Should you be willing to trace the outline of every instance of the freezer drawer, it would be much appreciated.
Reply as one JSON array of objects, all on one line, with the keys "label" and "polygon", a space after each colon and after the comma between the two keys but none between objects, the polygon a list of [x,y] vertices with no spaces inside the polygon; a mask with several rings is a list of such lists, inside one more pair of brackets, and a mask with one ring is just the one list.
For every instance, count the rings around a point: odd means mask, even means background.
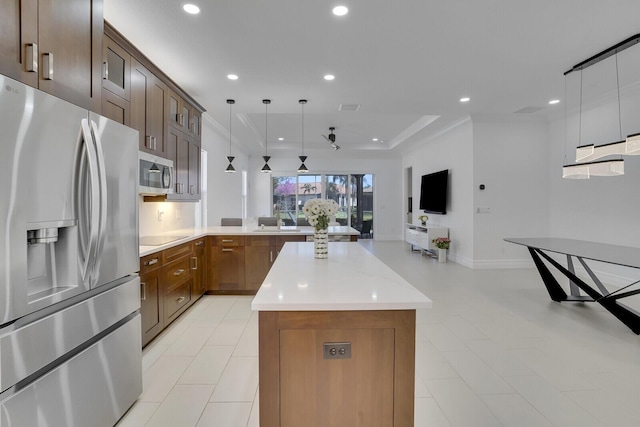
[{"label": "freezer drawer", "polygon": [[119,420],[142,392],[140,315],[138,314],[126,323],[93,345],[11,396],[0,402],[0,427],[46,426],[51,427],[86,426],[97,427],[111,427]]},{"label": "freezer drawer", "polygon": [[131,280],[62,310],[25,325],[5,331],[0,331],[0,393],[79,346],[139,309],[140,305],[139,290],[139,276]]}]

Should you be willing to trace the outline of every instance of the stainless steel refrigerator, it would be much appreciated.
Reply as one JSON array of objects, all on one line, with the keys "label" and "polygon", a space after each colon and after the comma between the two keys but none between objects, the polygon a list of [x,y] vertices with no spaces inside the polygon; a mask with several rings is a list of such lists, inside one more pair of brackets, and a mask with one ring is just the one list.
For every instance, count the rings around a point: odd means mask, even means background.
[{"label": "stainless steel refrigerator", "polygon": [[136,131],[1,75],[0,76],[0,427],[47,426],[113,426],[142,392],[138,231],[138,136]]}]

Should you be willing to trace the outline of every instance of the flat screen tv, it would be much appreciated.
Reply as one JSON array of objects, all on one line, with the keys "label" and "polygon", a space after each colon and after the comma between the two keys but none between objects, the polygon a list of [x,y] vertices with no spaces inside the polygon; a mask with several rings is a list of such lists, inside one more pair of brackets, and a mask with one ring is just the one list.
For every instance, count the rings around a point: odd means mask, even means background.
[{"label": "flat screen tv", "polygon": [[448,179],[448,169],[422,176],[421,181],[420,203],[419,208],[427,213],[447,214],[446,213]]}]

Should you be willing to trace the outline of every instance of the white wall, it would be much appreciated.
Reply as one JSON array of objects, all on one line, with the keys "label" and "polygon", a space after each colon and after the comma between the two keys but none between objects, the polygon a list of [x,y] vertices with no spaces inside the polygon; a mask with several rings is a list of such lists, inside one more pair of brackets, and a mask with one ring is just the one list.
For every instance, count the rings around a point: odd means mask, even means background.
[{"label": "white wall", "polygon": [[236,170],[235,174],[225,172],[228,162],[226,157],[229,153],[229,136],[227,131],[216,123],[210,116],[205,114],[203,122],[203,134],[202,145],[208,154],[207,205],[207,224],[211,226],[220,225],[220,219],[224,217],[242,217],[242,170],[248,170],[248,156],[240,151],[236,144],[232,144],[231,153],[235,158],[232,164]]},{"label": "white wall", "polygon": [[[474,181],[472,186],[474,199],[473,220],[474,243],[473,268],[503,268],[531,266],[530,256],[526,249],[504,241],[504,237],[543,237],[549,234],[549,181],[547,173],[549,131],[545,117],[516,115],[502,116],[474,116],[472,118],[473,127]],[[484,190],[479,189],[480,184],[486,185]]]},{"label": "white wall", "polygon": [[[318,174],[328,173],[333,174],[362,173],[369,173],[374,175],[374,211],[374,240],[397,240],[403,238],[403,226],[399,220],[403,215],[402,186],[402,170],[400,156],[387,153],[351,153],[345,150],[338,151],[328,150],[324,153],[311,152],[308,159],[305,163],[311,173]],[[249,217],[270,216],[271,204],[271,192],[270,175],[259,172],[264,163],[261,157],[252,156],[249,160],[249,180],[250,184],[249,193]],[[272,156],[269,164],[274,174],[298,175],[296,170],[300,162],[296,155],[280,155]]]},{"label": "white wall", "polygon": [[198,212],[201,206],[201,202],[194,203],[170,202],[144,202],[141,195],[139,198],[139,236],[150,236],[173,231],[185,228],[192,228],[198,225],[197,221],[199,217]]},{"label": "white wall", "polygon": [[[473,184],[473,127],[470,120],[465,121],[435,137],[416,146],[403,153],[402,170],[412,166],[413,175],[412,179],[413,215],[413,222],[418,223],[417,217],[423,213],[418,209],[420,196],[421,176],[449,168],[449,187],[447,211],[446,215],[428,214],[429,218],[427,225],[449,227],[449,234],[452,241],[448,257],[464,265],[470,266],[473,260]],[[404,225],[404,218],[402,214],[397,222]]]}]

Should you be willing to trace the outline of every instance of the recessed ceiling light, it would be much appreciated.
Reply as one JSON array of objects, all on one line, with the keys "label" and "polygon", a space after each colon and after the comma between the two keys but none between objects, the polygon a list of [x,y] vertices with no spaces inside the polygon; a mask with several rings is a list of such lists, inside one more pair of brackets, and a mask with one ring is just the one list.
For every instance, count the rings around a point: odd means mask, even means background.
[{"label": "recessed ceiling light", "polygon": [[193,4],[184,4],[183,6],[183,10],[188,13],[191,14],[198,14],[200,13],[200,9],[197,5]]},{"label": "recessed ceiling light", "polygon": [[460,102],[465,103],[470,101],[470,98],[468,97],[462,97],[464,98],[460,98]]},{"label": "recessed ceiling light", "polygon": [[341,6],[343,5],[334,7],[332,11],[334,15],[339,16],[343,16],[347,14],[348,12],[348,8],[345,6]]},{"label": "recessed ceiling light", "polygon": [[372,141],[377,142],[378,140],[378,138],[373,138]]},{"label": "recessed ceiling light", "polygon": [[237,80],[238,78],[238,76],[234,74],[228,74],[227,77],[229,80]]},{"label": "recessed ceiling light", "polygon": [[279,141],[283,141],[285,139],[283,137],[279,137],[278,139]]},{"label": "recessed ceiling light", "polygon": [[550,105],[554,105],[560,103],[560,100],[558,99],[552,99],[554,100],[550,100],[549,103]]},{"label": "recessed ceiling light", "polygon": [[324,76],[324,79],[328,81],[334,80],[335,78],[335,76],[331,74],[328,74]]}]

